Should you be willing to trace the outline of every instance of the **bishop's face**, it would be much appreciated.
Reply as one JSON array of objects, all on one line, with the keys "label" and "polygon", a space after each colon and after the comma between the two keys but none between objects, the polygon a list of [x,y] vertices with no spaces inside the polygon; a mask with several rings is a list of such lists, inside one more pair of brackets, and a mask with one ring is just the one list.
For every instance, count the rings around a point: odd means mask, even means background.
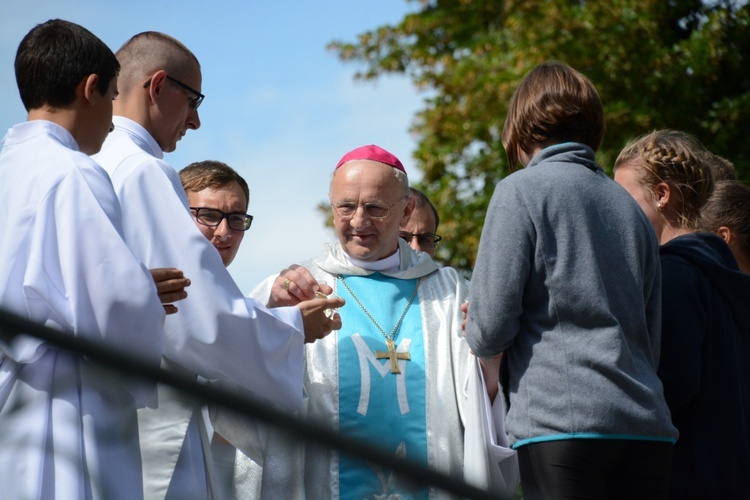
[{"label": "bishop's face", "polygon": [[[340,243],[346,253],[356,259],[372,262],[388,257],[397,251],[399,226],[407,222],[413,210],[414,200],[407,196],[408,191],[396,176],[394,168],[379,162],[367,160],[354,160],[346,163],[337,169],[333,177],[329,195],[333,208],[334,227]],[[389,206],[386,217],[375,217],[368,213],[365,204],[382,207]],[[350,215],[335,207],[342,204],[354,209]],[[374,209],[369,211],[379,215]]]}]

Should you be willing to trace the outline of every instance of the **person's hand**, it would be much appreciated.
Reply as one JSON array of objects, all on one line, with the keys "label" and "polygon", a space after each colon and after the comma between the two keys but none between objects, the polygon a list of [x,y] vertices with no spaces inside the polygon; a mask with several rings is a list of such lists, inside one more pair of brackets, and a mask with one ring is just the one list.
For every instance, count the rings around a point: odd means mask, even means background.
[{"label": "person's hand", "polygon": [[462,314],[462,318],[461,329],[463,333],[464,338],[465,336],[465,332],[467,320],[469,304],[468,299],[466,299],[466,301],[461,304],[460,309]]},{"label": "person's hand", "polygon": [[328,335],[331,331],[340,329],[342,325],[341,317],[337,312],[331,313],[341,307],[345,304],[345,300],[337,296],[326,298],[321,298],[300,302],[298,306],[301,310],[304,328],[305,343],[311,343]]},{"label": "person's hand", "polygon": [[499,391],[500,386],[499,381],[500,363],[501,365],[503,354],[502,352],[490,358],[479,358],[480,366],[486,386],[488,396],[491,403],[494,403],[495,398]]},{"label": "person's hand", "polygon": [[155,268],[149,270],[155,283],[160,300],[163,305],[166,314],[175,314],[179,309],[171,303],[187,298],[187,293],[184,289],[192,284],[189,279],[184,277],[182,271],[174,268]]},{"label": "person's hand", "polygon": [[[462,315],[462,319],[461,328],[464,338],[466,335],[466,329],[465,331],[467,321],[469,305],[468,298],[467,300],[461,304],[460,308]],[[502,352],[490,358],[482,359],[481,361],[489,363],[495,363],[499,367],[500,362],[502,358],[503,353]],[[474,354],[473,351],[470,350],[471,354]],[[489,367],[492,368],[492,366]]]},{"label": "person's hand", "polygon": [[[499,374],[503,353],[502,352],[490,358],[479,358],[480,367],[484,378],[488,396],[491,403],[493,403],[499,390]],[[469,303],[468,298],[460,307],[462,314],[462,320],[461,327],[464,337],[467,335],[465,330],[468,316]],[[470,348],[470,352],[473,356],[474,353]]]},{"label": "person's hand", "polygon": [[292,265],[280,273],[273,283],[269,299],[266,307],[293,306],[316,297],[316,292],[319,292],[326,296],[332,293],[333,289],[326,283],[319,283],[312,275],[309,270],[304,267],[296,265]]}]

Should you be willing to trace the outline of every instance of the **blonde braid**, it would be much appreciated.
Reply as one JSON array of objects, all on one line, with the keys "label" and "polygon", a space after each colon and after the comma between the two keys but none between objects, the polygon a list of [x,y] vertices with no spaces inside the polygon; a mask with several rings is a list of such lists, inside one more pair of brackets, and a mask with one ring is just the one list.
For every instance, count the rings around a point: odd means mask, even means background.
[{"label": "blonde braid", "polygon": [[615,169],[627,162],[633,161],[642,171],[643,184],[653,193],[656,185],[663,182],[670,186],[675,195],[670,204],[677,217],[680,227],[684,229],[696,230],[701,208],[707,201],[713,190],[714,183],[711,169],[705,160],[709,153],[694,137],[683,132],[671,130],[659,130],[643,136],[628,144],[619,155],[615,163]]}]

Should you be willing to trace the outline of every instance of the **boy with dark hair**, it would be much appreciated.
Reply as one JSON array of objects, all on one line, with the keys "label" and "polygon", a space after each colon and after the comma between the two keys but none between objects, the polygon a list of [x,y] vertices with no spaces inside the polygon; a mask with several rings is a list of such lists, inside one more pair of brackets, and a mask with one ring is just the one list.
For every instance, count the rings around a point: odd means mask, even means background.
[{"label": "boy with dark hair", "polygon": [[112,51],[97,37],[81,26],[61,20],[51,20],[30,31],[22,41],[17,52],[15,63],[16,78],[22,101],[27,111],[45,107],[62,108],[74,103],[76,96],[76,88],[83,79],[91,75],[98,76],[97,87],[100,94],[105,95],[111,82],[116,79],[120,66]]},{"label": "boy with dark hair", "polygon": [[[146,362],[158,364],[162,353],[164,311],[149,271],[137,260],[123,240],[120,207],[107,174],[86,155],[98,152],[111,126],[113,100],[117,94],[117,60],[105,44],[82,26],[60,20],[52,20],[34,27],[21,41],[14,64],[19,88],[29,120],[11,128],[3,140],[0,156],[0,302],[2,308],[68,335],[89,338],[140,356]],[[98,366],[73,352],[61,351],[35,337],[21,336],[0,342],[0,498],[134,498],[140,496],[141,472],[135,408],[154,403],[154,387],[136,386],[119,375],[103,374]],[[154,270],[164,302],[184,298],[186,282],[177,270]],[[164,306],[171,313],[175,306]]]}]

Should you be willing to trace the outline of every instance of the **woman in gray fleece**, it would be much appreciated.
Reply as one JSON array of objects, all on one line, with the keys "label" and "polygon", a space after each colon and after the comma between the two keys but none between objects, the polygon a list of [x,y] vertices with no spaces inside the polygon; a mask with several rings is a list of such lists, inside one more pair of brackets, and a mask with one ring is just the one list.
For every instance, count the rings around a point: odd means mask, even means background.
[{"label": "woman in gray fleece", "polygon": [[628,193],[605,174],[594,158],[604,133],[603,107],[595,88],[585,76],[561,62],[542,63],[526,76],[511,100],[502,136],[511,167],[526,166],[498,183],[487,212],[473,275],[466,331],[468,343],[484,366],[491,398],[497,376],[495,360],[500,352],[507,366],[510,407],[506,422],[512,445],[518,450],[523,493],[526,498],[664,498],[667,493],[672,446],[677,437],[657,374],[660,344],[661,285],[658,243],[646,217]]}]

